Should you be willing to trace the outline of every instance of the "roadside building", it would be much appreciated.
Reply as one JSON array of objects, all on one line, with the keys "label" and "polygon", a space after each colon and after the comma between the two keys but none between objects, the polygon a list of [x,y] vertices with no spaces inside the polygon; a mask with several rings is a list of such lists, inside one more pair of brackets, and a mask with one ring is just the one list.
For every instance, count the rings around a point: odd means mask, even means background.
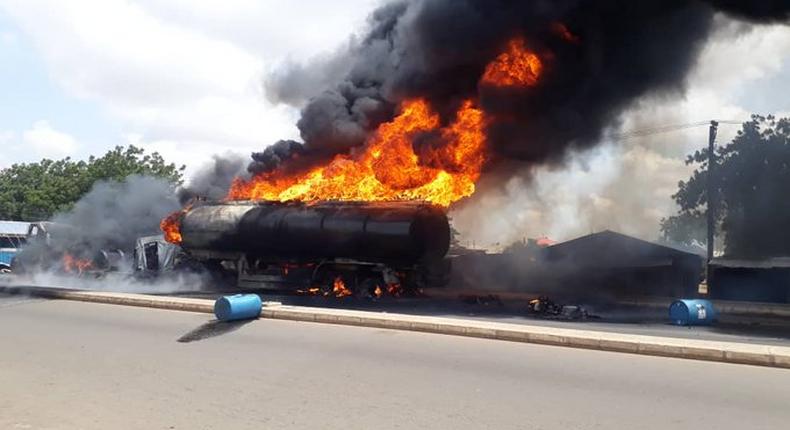
[{"label": "roadside building", "polygon": [[709,296],[714,299],[746,301],[790,303],[790,257],[775,257],[758,260],[727,258],[714,258],[710,263]]},{"label": "roadside building", "polygon": [[460,288],[517,291],[578,299],[607,301],[630,297],[656,296],[661,297],[688,297],[695,296],[704,272],[702,250],[696,251],[647,241],[612,231],[607,230],[549,246],[539,246],[536,241],[528,242],[524,246],[512,247],[506,252],[499,254],[471,253],[456,257],[453,262],[453,284]]},{"label": "roadside building", "polygon": [[582,296],[609,295],[613,297],[638,296],[683,297],[695,296],[700,282],[703,276],[703,256],[691,250],[647,241],[609,230],[605,230],[551,246],[546,249],[546,263],[556,274],[556,280],[564,291],[568,291]]}]

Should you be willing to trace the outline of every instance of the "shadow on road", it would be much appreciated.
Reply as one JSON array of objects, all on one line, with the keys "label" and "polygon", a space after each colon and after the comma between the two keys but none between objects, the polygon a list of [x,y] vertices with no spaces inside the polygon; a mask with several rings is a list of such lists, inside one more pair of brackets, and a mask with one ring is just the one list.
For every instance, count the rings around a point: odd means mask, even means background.
[{"label": "shadow on road", "polygon": [[227,322],[216,320],[212,320],[208,322],[180,337],[177,341],[181,343],[187,343],[202,340],[235,331],[254,320],[231,321]]},{"label": "shadow on road", "polygon": [[49,298],[33,296],[23,290],[5,287],[0,287],[0,308],[23,305],[33,303],[50,300]]}]

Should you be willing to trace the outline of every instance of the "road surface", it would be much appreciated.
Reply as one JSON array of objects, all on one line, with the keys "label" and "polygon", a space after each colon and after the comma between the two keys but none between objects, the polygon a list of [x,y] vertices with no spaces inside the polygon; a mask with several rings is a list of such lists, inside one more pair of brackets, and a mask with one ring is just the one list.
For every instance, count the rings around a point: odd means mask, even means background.
[{"label": "road surface", "polygon": [[790,370],[582,350],[410,332],[283,321],[261,320],[237,324],[211,323],[209,315],[65,301],[50,301],[13,296],[0,299],[0,429],[265,429],[589,429],[594,428],[673,429],[782,429],[790,423]]}]

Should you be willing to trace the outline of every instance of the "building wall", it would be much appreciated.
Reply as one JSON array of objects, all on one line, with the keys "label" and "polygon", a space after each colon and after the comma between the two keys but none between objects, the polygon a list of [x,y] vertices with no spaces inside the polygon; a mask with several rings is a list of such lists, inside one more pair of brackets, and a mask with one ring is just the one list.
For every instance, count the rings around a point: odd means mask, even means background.
[{"label": "building wall", "polygon": [[601,267],[570,265],[517,254],[470,254],[457,257],[453,262],[451,287],[464,289],[510,291],[550,295],[556,298],[578,299],[607,302],[629,297],[657,296],[662,297],[694,297],[702,275],[701,261],[697,258],[667,260],[667,264],[642,267]]},{"label": "building wall", "polygon": [[790,303],[790,268],[742,268],[712,267],[709,285],[709,295],[711,299],[746,301],[784,303]]}]

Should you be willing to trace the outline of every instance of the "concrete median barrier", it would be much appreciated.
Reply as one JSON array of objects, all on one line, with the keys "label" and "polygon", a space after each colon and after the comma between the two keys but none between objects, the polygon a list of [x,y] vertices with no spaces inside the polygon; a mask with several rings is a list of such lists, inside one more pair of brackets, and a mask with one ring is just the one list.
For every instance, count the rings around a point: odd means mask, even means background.
[{"label": "concrete median barrier", "polygon": [[[460,319],[351,310],[319,308],[281,305],[277,302],[264,302],[261,314],[262,318],[370,327],[401,330],[539,344],[638,354],[786,368],[790,368],[790,347],[638,335],[596,331]],[[214,300],[138,294],[84,291],[48,288],[24,288],[14,287],[14,292],[57,299],[206,313],[213,313]],[[10,292],[8,288],[0,287],[0,291]]]}]

